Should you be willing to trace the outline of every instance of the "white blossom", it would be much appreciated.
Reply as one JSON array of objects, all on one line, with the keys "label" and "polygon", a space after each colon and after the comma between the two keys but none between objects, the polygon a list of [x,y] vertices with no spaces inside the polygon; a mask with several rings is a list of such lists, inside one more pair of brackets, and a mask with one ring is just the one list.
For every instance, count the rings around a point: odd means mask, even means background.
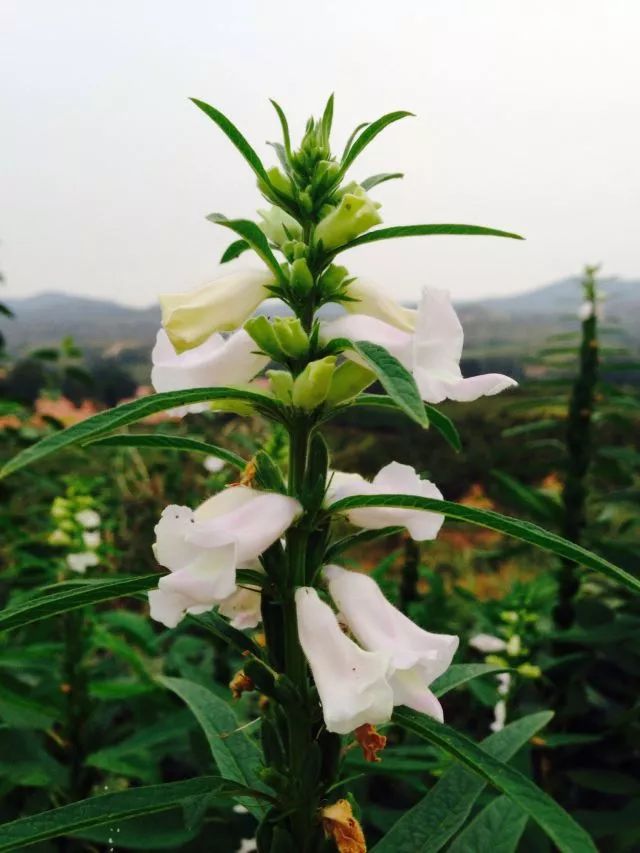
[{"label": "white blossom", "polygon": [[75,514],[75,520],[83,527],[87,529],[92,529],[98,527],[101,521],[100,515],[94,509],[83,509]]},{"label": "white blossom", "polygon": [[267,270],[253,271],[244,270],[228,274],[199,289],[184,293],[173,293],[160,296],[163,326],[176,351],[182,352],[203,344],[214,333],[238,329],[264,300],[270,296],[267,286],[273,283],[273,273]]},{"label": "white blossom", "polygon": [[370,652],[362,649],[344,634],[331,607],[323,602],[312,587],[297,588],[295,595],[300,643],[310,666],[321,701],[324,721],[328,730],[340,734],[346,734],[366,723],[374,725],[386,722],[391,718],[393,706],[393,692],[386,678],[389,664],[389,655],[383,651]]},{"label": "white blossom", "polygon": [[83,538],[83,542],[86,548],[94,550],[98,548],[101,542],[101,533],[97,530],[84,530],[82,538]]},{"label": "white blossom", "polygon": [[68,568],[73,571],[80,574],[84,574],[88,568],[97,566],[99,563],[99,557],[92,551],[88,551],[86,552],[81,552],[69,553],[66,558]]},{"label": "white blossom", "polygon": [[224,468],[226,464],[224,460],[212,455],[207,455],[203,461],[203,466],[207,472],[212,473],[218,473]]},{"label": "white blossom", "polygon": [[490,726],[491,732],[496,732],[501,731],[504,727],[506,722],[507,708],[506,702],[500,699],[494,708],[494,719]]},{"label": "white blossom", "polygon": [[427,687],[449,668],[459,642],[457,636],[431,633],[421,628],[392,605],[386,598],[375,581],[369,576],[333,565],[325,567],[324,576],[328,583],[330,593],[343,619],[362,647],[368,651],[388,654],[390,658],[388,680],[394,695],[394,705],[405,705],[442,721],[443,717],[442,707],[435,696]]},{"label": "white blossom", "polygon": [[156,528],[155,557],[170,572],[159,580],[158,589],[149,593],[152,618],[174,628],[186,613],[204,613],[227,599],[227,606],[234,607],[228,601],[236,591],[236,569],[252,562],[282,535],[302,509],[297,500],[283,495],[255,490],[242,486],[236,486],[222,491],[206,501],[194,512],[188,507],[172,505],[166,508]]},{"label": "white blossom", "polygon": [[[392,494],[413,495],[441,500],[444,496],[431,481],[421,479],[412,467],[394,461],[380,470],[371,483],[356,473],[332,472],[325,501],[330,504],[344,498],[360,495],[371,495]],[[435,539],[444,521],[443,514],[425,510],[394,507],[363,507],[345,511],[349,522],[356,526],[369,529],[379,529],[389,526],[401,526],[406,527],[411,537],[418,541]]]},{"label": "white blossom", "polygon": [[[431,288],[424,288],[415,323],[415,332],[406,331],[374,317],[363,314],[348,315],[324,324],[321,330],[322,341],[338,338],[370,341],[386,348],[412,373],[423,400],[430,403],[438,403],[446,399],[467,402],[483,396],[491,396],[517,384],[512,378],[499,374],[487,374],[463,379],[460,366],[463,344],[463,331],[447,291]],[[344,355],[355,360],[359,358],[353,351],[347,350]]]},{"label": "white blossom", "polygon": [[498,653],[506,649],[506,642],[502,638],[485,633],[480,633],[469,639],[469,645],[484,654]]}]

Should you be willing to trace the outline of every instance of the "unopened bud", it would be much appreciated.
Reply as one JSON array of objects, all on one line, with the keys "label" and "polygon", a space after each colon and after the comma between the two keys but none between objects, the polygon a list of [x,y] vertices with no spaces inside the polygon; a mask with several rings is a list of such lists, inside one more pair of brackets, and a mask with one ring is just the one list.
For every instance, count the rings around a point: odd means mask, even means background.
[{"label": "unopened bud", "polygon": [[287,212],[276,206],[272,206],[269,210],[258,210],[258,213],[262,220],[258,224],[261,230],[270,241],[279,246],[284,244],[288,241],[297,240],[302,236],[302,229],[299,223],[291,216]]},{"label": "unopened bud", "polygon": [[325,400],[329,391],[335,367],[336,356],[328,356],[322,359],[309,363],[300,375],[295,379],[292,398],[294,406],[310,411],[321,405]]},{"label": "unopened bud", "polygon": [[308,353],[309,345],[309,339],[299,319],[297,318],[274,318],[272,325],[272,329],[279,348],[285,355],[291,358],[296,359],[303,357]]},{"label": "unopened bud", "polygon": [[300,206],[304,212],[308,214],[312,212],[313,208],[313,203],[312,198],[309,192],[304,191],[299,194],[298,199]]},{"label": "unopened bud", "polygon": [[279,344],[272,326],[264,314],[250,319],[245,323],[244,328],[262,351],[276,360],[280,360],[282,356]]},{"label": "unopened bud", "polygon": [[376,376],[371,370],[352,361],[348,360],[339,365],[334,372],[326,401],[328,405],[335,406],[352,399],[375,381]]},{"label": "unopened bud", "polygon": [[290,179],[282,173],[282,172],[279,168],[274,166],[267,170],[267,175],[272,186],[280,192],[290,197],[292,193],[292,185]]},{"label": "unopened bud", "polygon": [[339,294],[342,288],[344,282],[348,275],[348,271],[346,267],[338,265],[331,264],[325,271],[320,278],[318,282],[318,286],[320,293],[323,297],[328,297]]},{"label": "unopened bud", "polygon": [[293,383],[293,378],[290,372],[278,370],[267,371],[267,375],[269,379],[272,391],[277,399],[286,405],[291,405],[292,401]]},{"label": "unopened bud", "polygon": [[313,287],[314,281],[313,277],[309,269],[307,262],[304,258],[298,258],[291,263],[290,277],[290,281],[292,289],[297,292],[304,295],[308,294]]},{"label": "unopened bud", "polygon": [[343,195],[338,206],[318,223],[315,233],[315,239],[322,242],[325,249],[331,249],[344,244],[382,221],[378,211],[379,204],[372,201],[361,187],[356,187],[354,191]]}]

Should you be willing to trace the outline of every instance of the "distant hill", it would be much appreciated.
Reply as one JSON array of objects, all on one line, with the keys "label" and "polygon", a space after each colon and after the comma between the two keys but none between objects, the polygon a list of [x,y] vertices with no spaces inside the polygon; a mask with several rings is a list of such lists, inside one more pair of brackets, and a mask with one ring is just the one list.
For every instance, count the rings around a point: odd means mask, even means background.
[{"label": "distant hill", "polygon": [[[71,335],[88,354],[115,355],[130,350],[147,358],[160,324],[160,311],[157,305],[139,309],[126,306],[111,301],[79,297],[57,292],[45,292],[35,296],[7,301],[16,316],[14,320],[2,320],[2,328],[10,354],[21,355],[33,348],[57,344],[65,335]],[[510,296],[458,303],[457,307],[464,323],[466,339],[465,356],[485,361],[488,356],[518,359],[535,351],[550,333],[575,327],[577,309],[581,301],[578,279],[568,278],[535,290]],[[627,346],[638,347],[640,323],[640,280],[606,279],[601,283],[606,296],[606,318],[619,325],[621,339]],[[283,307],[270,302],[264,309],[270,313],[281,313]],[[333,314],[341,309],[328,306],[329,313]]]}]

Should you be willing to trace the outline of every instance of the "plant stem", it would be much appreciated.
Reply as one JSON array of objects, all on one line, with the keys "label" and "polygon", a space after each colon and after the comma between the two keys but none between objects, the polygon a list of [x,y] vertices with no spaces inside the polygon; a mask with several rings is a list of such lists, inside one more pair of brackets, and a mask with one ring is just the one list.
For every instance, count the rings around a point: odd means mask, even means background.
[{"label": "plant stem", "polygon": [[[567,460],[566,476],[562,497],[564,507],[563,536],[579,545],[585,521],[585,513],[587,494],[586,479],[591,459],[591,426],[596,386],[598,379],[597,295],[596,275],[597,267],[586,267],[583,283],[584,298],[594,306],[591,315],[582,322],[582,337],[579,358],[579,371],[574,383],[570,400],[566,432]],[[579,578],[576,565],[570,561],[564,561],[558,576],[558,599],[553,615],[556,626],[565,629],[571,627],[575,619],[574,600],[579,588]]]}]

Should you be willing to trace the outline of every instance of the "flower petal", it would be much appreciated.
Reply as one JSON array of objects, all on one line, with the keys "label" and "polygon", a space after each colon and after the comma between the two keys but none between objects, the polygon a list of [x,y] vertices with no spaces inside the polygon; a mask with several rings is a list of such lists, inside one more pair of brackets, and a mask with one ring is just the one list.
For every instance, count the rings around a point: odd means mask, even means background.
[{"label": "flower petal", "polygon": [[381,286],[374,282],[366,279],[357,278],[349,284],[347,294],[350,298],[358,301],[344,303],[344,307],[349,313],[373,317],[406,332],[414,332],[416,320],[416,311],[404,307],[388,297]]},{"label": "flower petal", "polygon": [[236,588],[235,581],[237,545],[233,542],[223,546],[203,550],[194,561],[185,567],[162,577],[159,582],[160,589],[180,594],[192,605],[208,605],[209,609],[216,603],[230,596]]},{"label": "flower petal", "polygon": [[[364,314],[350,314],[322,324],[320,330],[320,338],[323,343],[339,338],[346,338],[353,341],[369,341],[385,348],[410,370],[412,359],[412,336],[409,332],[403,331],[390,324]],[[357,355],[351,351],[346,351],[345,355],[355,361],[360,361]]]},{"label": "flower petal", "polygon": [[321,601],[314,589],[305,587],[297,589],[295,594],[297,611],[299,639],[312,671],[321,700],[324,720],[329,731],[344,734],[352,731],[365,723],[378,724],[388,721],[392,714],[393,693],[386,679],[388,656],[383,652],[367,652],[360,648],[342,632],[334,613],[328,605]]},{"label": "flower petal", "polygon": [[257,271],[238,271],[222,277],[204,287],[191,292],[166,294],[161,296],[162,322],[168,336],[178,353],[198,346],[206,341],[213,333],[234,330],[241,326],[262,302],[270,295],[266,287],[273,283],[273,275],[269,270]]}]

